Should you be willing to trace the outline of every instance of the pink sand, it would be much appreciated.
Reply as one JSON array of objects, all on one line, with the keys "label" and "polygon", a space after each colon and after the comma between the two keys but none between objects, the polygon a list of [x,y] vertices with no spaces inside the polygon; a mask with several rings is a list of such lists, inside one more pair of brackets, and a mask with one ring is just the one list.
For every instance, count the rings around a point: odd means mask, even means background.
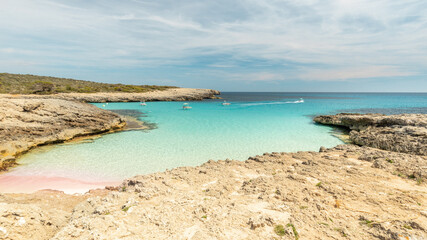
[{"label": "pink sand", "polygon": [[69,194],[80,193],[84,193],[91,189],[102,188],[106,186],[117,186],[122,182],[91,182],[68,178],[60,177],[29,176],[9,176],[4,175],[0,177],[0,193],[31,193],[39,190],[48,189],[63,191]]}]

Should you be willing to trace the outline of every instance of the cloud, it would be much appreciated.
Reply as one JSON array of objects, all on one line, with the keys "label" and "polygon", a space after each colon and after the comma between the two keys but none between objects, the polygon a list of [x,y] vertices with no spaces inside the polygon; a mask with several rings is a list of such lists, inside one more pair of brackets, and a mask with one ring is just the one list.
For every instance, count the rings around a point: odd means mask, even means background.
[{"label": "cloud", "polygon": [[13,48],[2,48],[1,47],[0,52],[5,53],[13,53],[17,51]]},{"label": "cloud", "polygon": [[255,73],[235,74],[230,74],[228,75],[228,79],[237,81],[250,82],[272,82],[276,81],[287,80],[286,79],[283,75],[275,73],[267,72],[259,72]]},{"label": "cloud", "polygon": [[234,65],[220,64],[212,64],[208,65],[209,67],[216,68],[230,68],[234,67]]},{"label": "cloud", "polygon": [[343,81],[355,79],[377,78],[392,77],[401,77],[417,75],[415,72],[403,71],[393,66],[368,66],[364,67],[350,67],[338,69],[309,69],[307,72],[300,75],[299,78],[304,80],[325,81]]},{"label": "cloud", "polygon": [[124,14],[126,15],[118,16],[113,16],[114,19],[121,20],[135,20],[136,18],[134,14]]},{"label": "cloud", "polygon": [[[426,74],[427,65],[427,2],[422,0],[403,1],[399,0],[291,0],[269,1],[243,0],[229,1],[160,0],[156,1],[124,0],[119,2],[111,0],[98,1],[32,0],[3,0],[0,10],[0,60],[6,61],[12,53],[15,60],[37,62],[46,69],[54,71],[60,66],[95,69],[114,68],[125,68],[139,70],[149,69],[154,80],[167,69],[187,69],[202,74],[208,70],[223,69],[232,80],[238,76],[253,81],[276,81],[299,80],[325,81],[358,79],[380,77],[410,76]],[[0,65],[5,72],[9,66]]]}]

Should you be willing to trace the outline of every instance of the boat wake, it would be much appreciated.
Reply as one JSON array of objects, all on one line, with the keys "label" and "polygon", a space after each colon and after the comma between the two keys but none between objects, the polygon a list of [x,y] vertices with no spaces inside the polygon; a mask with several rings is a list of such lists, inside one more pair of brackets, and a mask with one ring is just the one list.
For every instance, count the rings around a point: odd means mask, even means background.
[{"label": "boat wake", "polygon": [[243,106],[251,106],[268,105],[272,105],[289,104],[295,104],[304,103],[304,100],[302,99],[294,101],[278,102],[268,102],[256,103],[240,104]]}]

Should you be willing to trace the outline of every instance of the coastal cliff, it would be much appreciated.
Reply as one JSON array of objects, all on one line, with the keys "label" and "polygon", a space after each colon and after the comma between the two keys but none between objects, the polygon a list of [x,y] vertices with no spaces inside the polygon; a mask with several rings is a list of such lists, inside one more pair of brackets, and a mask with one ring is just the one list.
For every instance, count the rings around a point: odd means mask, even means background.
[{"label": "coastal cliff", "polygon": [[427,119],[426,115],[420,114],[407,114],[393,115],[371,114],[354,114],[343,113],[335,115],[330,115],[318,116],[314,118],[315,122],[323,124],[346,127],[350,129],[350,140],[356,144],[362,146],[368,146],[385,150],[422,155],[427,155]]},{"label": "coastal cliff", "polygon": [[102,133],[123,128],[126,124],[123,118],[117,114],[112,112],[100,109],[90,104],[57,99],[28,99],[16,98],[12,99],[0,98],[0,170],[4,170],[15,164],[15,157],[37,146],[53,143],[63,142],[77,137]]}]

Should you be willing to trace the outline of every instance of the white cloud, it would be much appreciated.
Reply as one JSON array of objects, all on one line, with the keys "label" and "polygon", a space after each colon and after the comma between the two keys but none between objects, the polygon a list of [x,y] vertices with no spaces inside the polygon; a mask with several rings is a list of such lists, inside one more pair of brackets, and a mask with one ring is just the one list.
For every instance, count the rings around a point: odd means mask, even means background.
[{"label": "white cloud", "polygon": [[5,53],[13,53],[17,51],[13,48],[2,48],[1,47],[0,52]]},{"label": "white cloud", "polygon": [[136,18],[134,14],[124,14],[126,15],[117,16],[113,16],[114,19],[121,20],[135,20]]},{"label": "white cloud", "polygon": [[[261,81],[298,79],[309,80],[343,80],[360,78],[404,76],[418,74],[427,68],[427,2],[420,0],[403,1],[399,0],[292,0],[270,1],[245,0],[237,1],[175,1],[169,0],[149,1],[120,1],[10,0],[3,0],[0,10],[0,60],[6,60],[11,54],[23,61],[37,62],[47,67],[56,65],[100,67],[118,67],[153,68],[168,65],[192,65],[200,57],[214,56],[202,67],[242,70],[247,59],[263,61],[264,65],[281,62],[294,64],[294,68],[290,70],[275,68],[249,69],[255,73],[236,72],[252,81]],[[218,55],[228,56],[228,59],[214,59]]]},{"label": "white cloud", "polygon": [[288,79],[283,75],[275,73],[269,72],[258,72],[256,73],[251,73],[233,74],[229,74],[227,77],[231,80],[239,81],[252,82],[270,82],[286,80]]},{"label": "white cloud", "polygon": [[395,67],[391,66],[368,66],[364,67],[350,67],[338,69],[331,69],[327,70],[323,69],[311,69],[307,70],[307,72],[300,75],[299,78],[305,80],[330,81],[342,81],[354,79],[376,78],[385,77],[395,77],[412,76],[418,74],[413,72],[403,71]]}]

